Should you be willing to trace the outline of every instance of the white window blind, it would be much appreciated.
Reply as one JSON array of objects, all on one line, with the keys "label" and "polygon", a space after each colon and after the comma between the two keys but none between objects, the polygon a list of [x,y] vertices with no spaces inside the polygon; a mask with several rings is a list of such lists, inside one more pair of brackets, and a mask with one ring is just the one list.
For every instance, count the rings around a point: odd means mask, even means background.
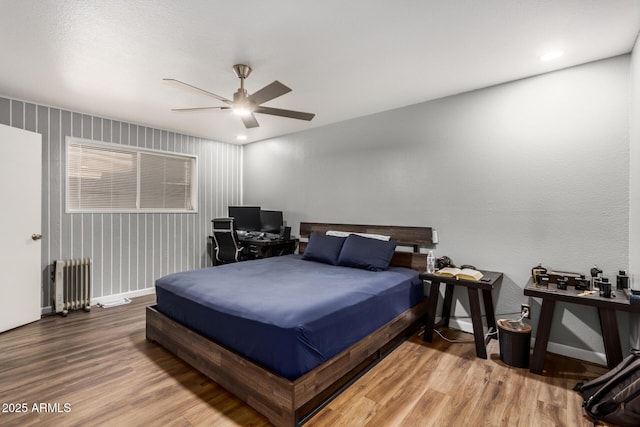
[{"label": "white window blind", "polygon": [[196,210],[195,189],[196,161],[194,157],[109,144],[102,144],[76,139],[68,139],[67,148],[67,209],[71,212],[122,211],[128,212],[135,211],[192,212]]},{"label": "white window blind", "polygon": [[142,208],[165,209],[178,209],[191,210],[191,162],[187,159],[151,153],[140,153],[140,204]]}]

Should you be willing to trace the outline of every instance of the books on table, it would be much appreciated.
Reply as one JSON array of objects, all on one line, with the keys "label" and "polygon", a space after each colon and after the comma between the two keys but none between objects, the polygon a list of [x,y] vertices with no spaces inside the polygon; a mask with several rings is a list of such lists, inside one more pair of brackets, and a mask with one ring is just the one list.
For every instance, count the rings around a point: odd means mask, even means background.
[{"label": "books on table", "polygon": [[439,276],[448,277],[455,277],[458,279],[462,280],[479,281],[483,276],[482,272],[469,268],[461,269],[453,267],[446,267],[436,271],[434,274]]}]

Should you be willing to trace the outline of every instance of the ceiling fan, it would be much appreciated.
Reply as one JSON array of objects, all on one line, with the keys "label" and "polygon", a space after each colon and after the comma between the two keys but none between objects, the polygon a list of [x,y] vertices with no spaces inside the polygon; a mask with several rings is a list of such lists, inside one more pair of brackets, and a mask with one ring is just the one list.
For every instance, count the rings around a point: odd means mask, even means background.
[{"label": "ceiling fan", "polygon": [[163,80],[214,98],[227,104],[227,106],[211,107],[203,107],[172,109],[172,111],[192,111],[212,109],[232,109],[236,114],[240,116],[246,128],[252,128],[260,126],[254,114],[255,113],[266,114],[309,121],[312,120],[316,114],[275,108],[264,106],[262,104],[285,94],[293,90],[276,80],[251,95],[250,96],[244,86],[244,80],[248,77],[252,70],[248,65],[241,64],[237,64],[232,67],[236,75],[240,80],[240,87],[233,95],[233,101],[205,90],[175,79],[165,78]]}]

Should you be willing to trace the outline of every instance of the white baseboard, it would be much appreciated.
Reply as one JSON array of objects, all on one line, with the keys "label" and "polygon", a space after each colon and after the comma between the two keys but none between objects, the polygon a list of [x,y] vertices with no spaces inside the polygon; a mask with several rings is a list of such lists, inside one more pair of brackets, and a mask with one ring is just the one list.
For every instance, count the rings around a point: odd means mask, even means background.
[{"label": "white baseboard", "polygon": [[[112,301],[119,298],[130,298],[153,294],[155,293],[155,287],[148,288],[117,294],[105,296],[94,298],[93,297],[91,301],[91,305],[94,306],[100,303],[104,303],[108,301]],[[52,314],[53,310],[52,306],[42,307],[41,314],[45,315]]]},{"label": "white baseboard", "polygon": [[[607,366],[605,353],[577,348],[549,341],[547,347],[547,352],[553,353],[580,360],[600,365]],[[450,327],[464,331],[464,332],[473,333],[473,327],[471,322],[469,321],[454,319],[450,319]],[[535,343],[535,338],[533,338],[531,343],[532,349]]]},{"label": "white baseboard", "polygon": [[146,295],[155,294],[155,287],[147,288],[118,294],[114,294],[102,297],[92,298],[91,305],[93,306],[99,303],[105,303],[116,299],[127,298],[132,298]]},{"label": "white baseboard", "polygon": [[[557,343],[549,342],[547,346],[547,351],[553,353],[558,354],[576,359],[585,361],[600,365],[607,366],[606,357],[605,353],[598,352],[590,350],[580,349]],[[535,342],[535,337],[532,341],[533,346]]]}]

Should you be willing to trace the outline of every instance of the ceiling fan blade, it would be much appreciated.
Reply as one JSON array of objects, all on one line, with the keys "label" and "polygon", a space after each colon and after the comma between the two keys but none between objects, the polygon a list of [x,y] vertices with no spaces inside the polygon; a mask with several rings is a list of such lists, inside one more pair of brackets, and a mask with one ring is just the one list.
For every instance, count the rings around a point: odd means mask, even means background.
[{"label": "ceiling fan blade", "polygon": [[257,105],[259,105],[263,103],[285,94],[293,90],[277,80],[266,86],[249,96],[249,99]]},{"label": "ceiling fan blade", "polygon": [[163,78],[163,81],[165,81],[197,92],[214,98],[228,104],[234,103],[230,100],[200,88],[194,86],[176,79],[167,78]]},{"label": "ceiling fan blade", "polygon": [[252,128],[259,127],[259,124],[255,116],[252,113],[245,116],[241,116],[241,118],[246,128]]},{"label": "ceiling fan blade", "polygon": [[192,111],[208,110],[213,109],[223,109],[228,107],[194,107],[192,108],[184,108],[172,109],[171,111],[183,112]]},{"label": "ceiling fan blade", "polygon": [[314,118],[315,114],[290,110],[281,109],[269,107],[260,106],[255,108],[254,112],[258,113],[267,114],[284,117],[297,119],[302,120],[310,121]]}]

